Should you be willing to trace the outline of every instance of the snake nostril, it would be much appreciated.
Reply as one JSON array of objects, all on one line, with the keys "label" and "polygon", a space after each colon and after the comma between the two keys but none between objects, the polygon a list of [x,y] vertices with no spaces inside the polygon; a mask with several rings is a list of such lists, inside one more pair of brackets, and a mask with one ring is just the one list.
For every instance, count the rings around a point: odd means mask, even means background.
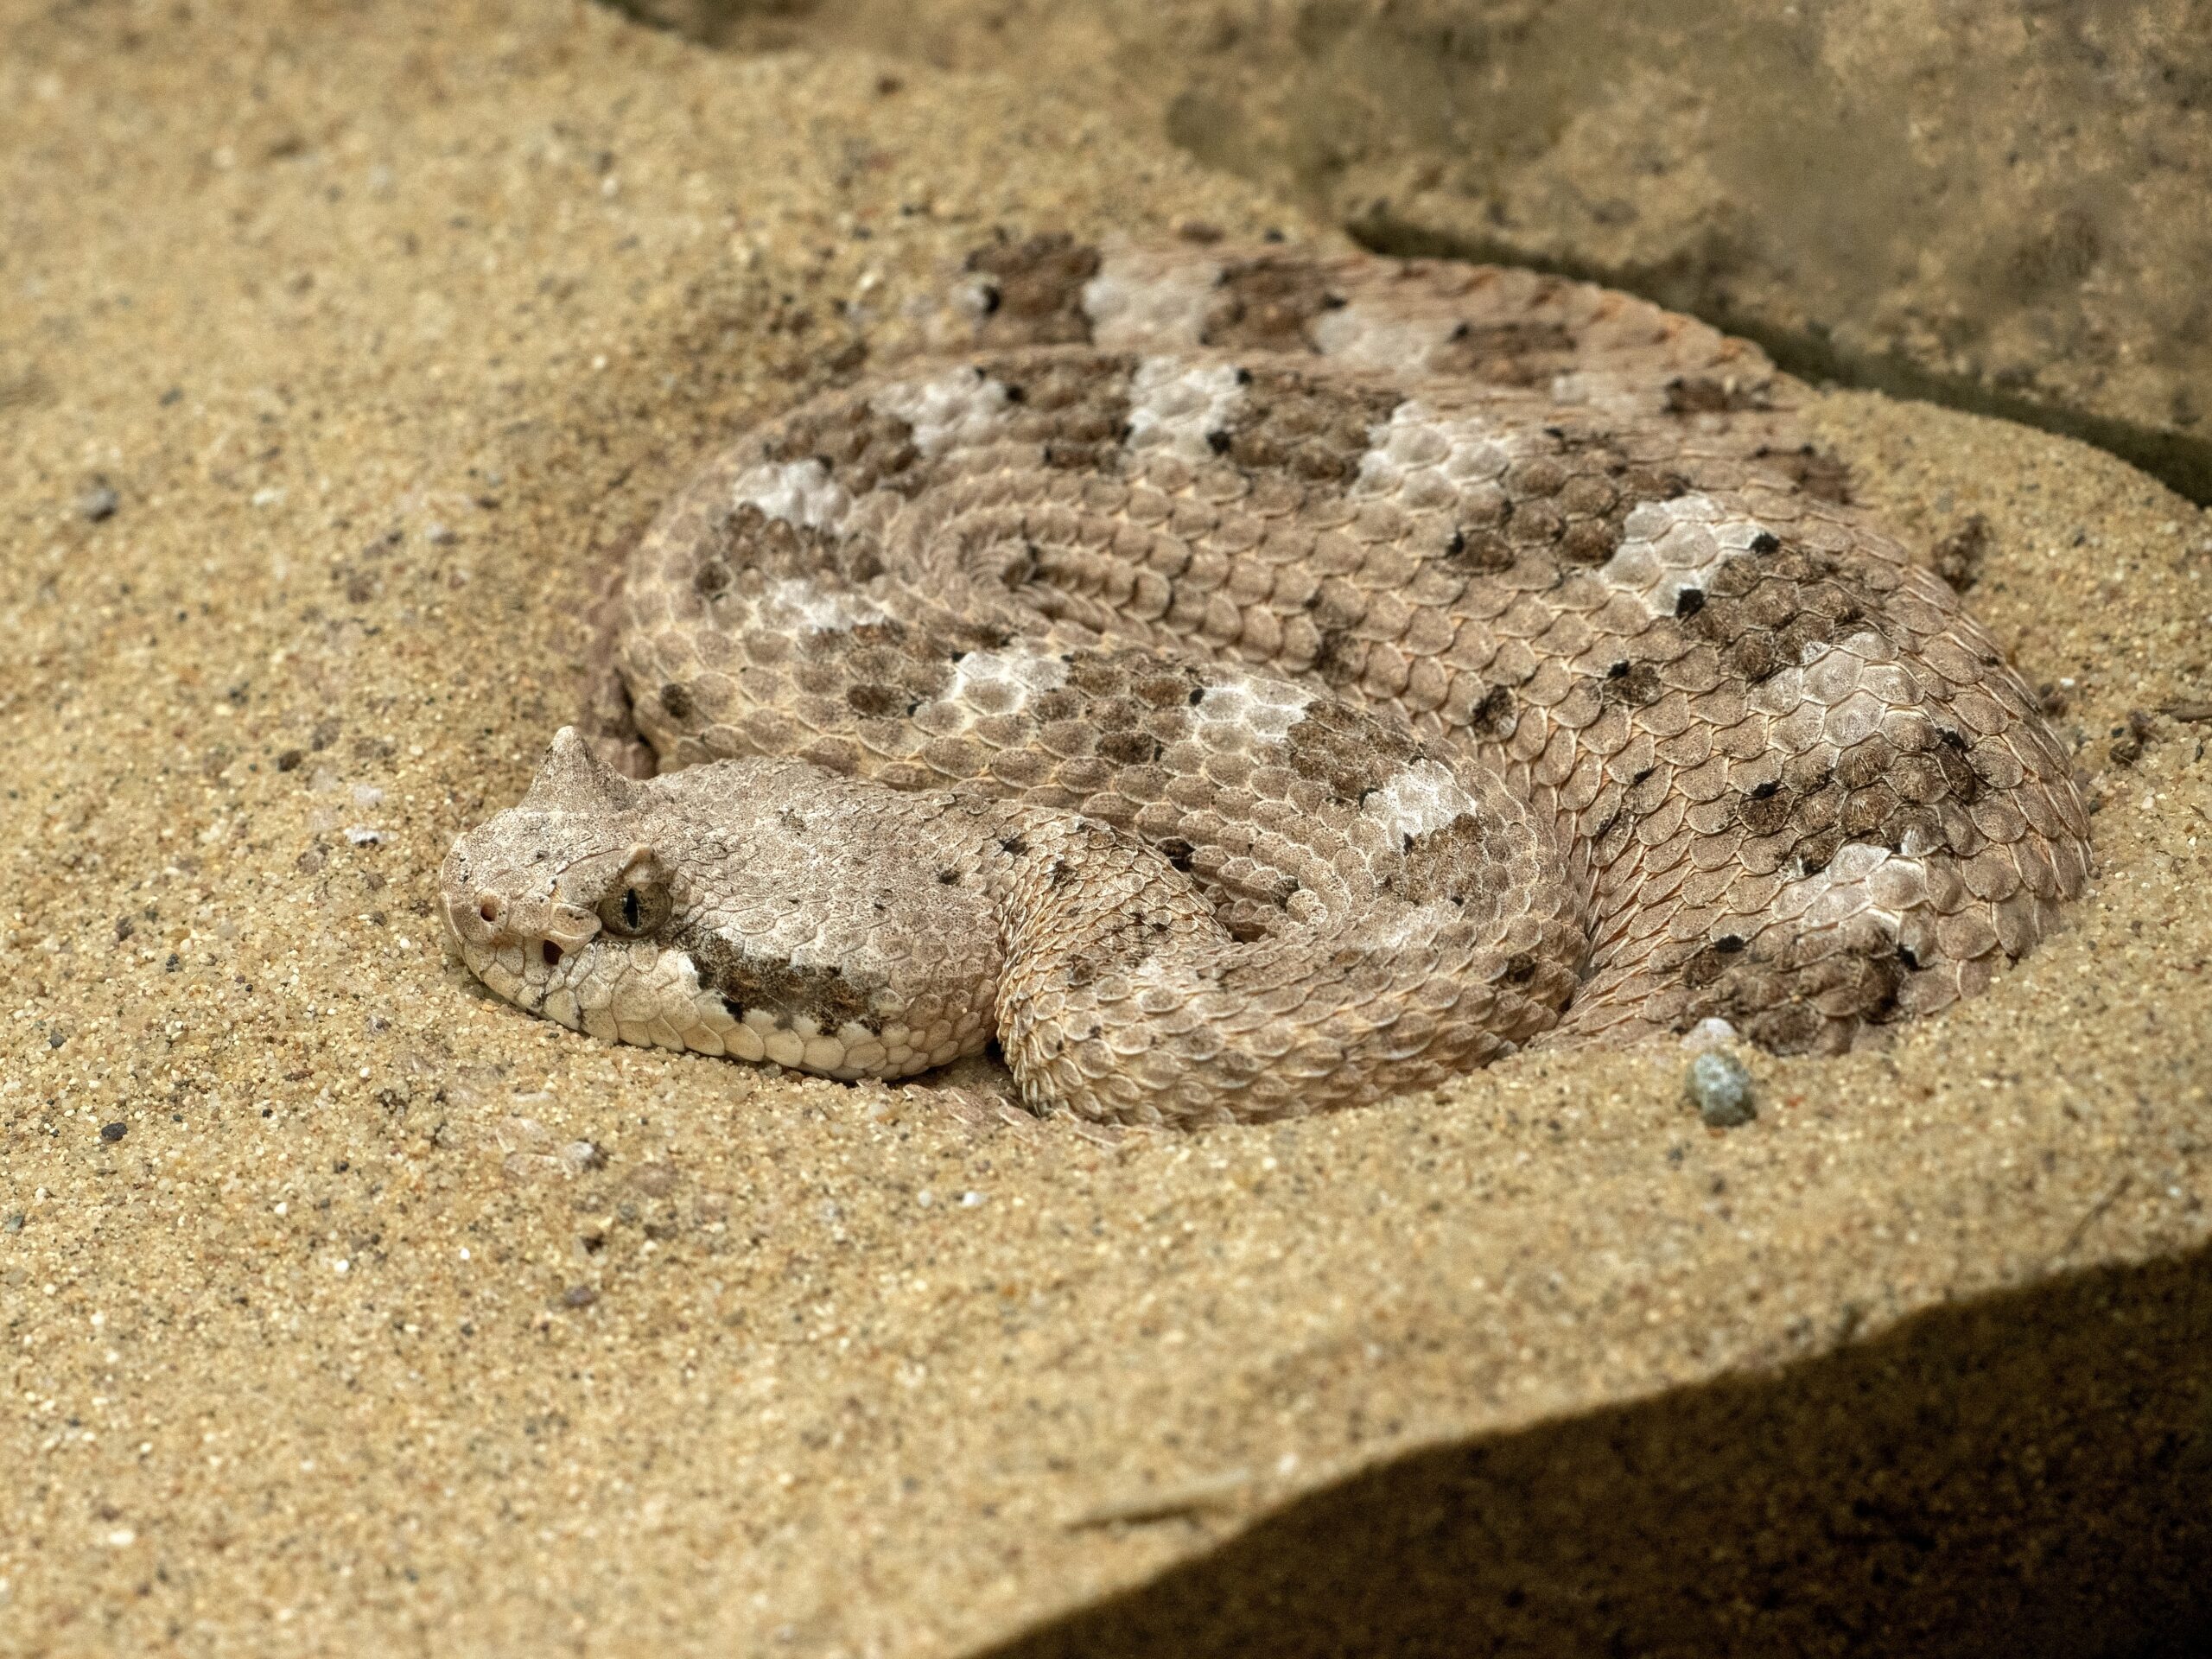
[{"label": "snake nostril", "polygon": [[542,957],[548,968],[558,966],[563,957],[563,948],[556,942],[548,939],[542,943]]},{"label": "snake nostril", "polygon": [[476,907],[480,918],[487,925],[496,925],[503,911],[502,903],[497,895],[490,893],[480,894]]}]

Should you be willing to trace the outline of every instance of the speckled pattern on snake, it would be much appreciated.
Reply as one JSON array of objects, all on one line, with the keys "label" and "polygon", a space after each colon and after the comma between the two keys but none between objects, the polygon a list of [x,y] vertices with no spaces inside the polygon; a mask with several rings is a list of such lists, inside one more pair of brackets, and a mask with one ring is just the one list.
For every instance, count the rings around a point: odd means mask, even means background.
[{"label": "speckled pattern on snake", "polygon": [[1268,248],[1103,248],[1045,237],[979,250],[957,287],[941,352],[820,396],[747,433],[685,486],[635,550],[620,602],[619,670],[660,775],[634,782],[564,730],[524,802],[461,839],[443,869],[446,913],[467,963],[503,997],[598,1037],[776,1062],[839,1077],[913,1074],[996,1042],[1031,1105],[1109,1122],[1188,1125],[1295,1116],[1429,1085],[1527,1046],[1631,1039],[1719,1018],[1776,1052],[1832,1051],[1974,991],[2051,930],[2089,872],[2088,823],[2065,759],[2024,686],[1947,585],[1849,504],[1846,473],[1796,433],[1793,384],[1751,346],[1618,293],[1520,271]]}]

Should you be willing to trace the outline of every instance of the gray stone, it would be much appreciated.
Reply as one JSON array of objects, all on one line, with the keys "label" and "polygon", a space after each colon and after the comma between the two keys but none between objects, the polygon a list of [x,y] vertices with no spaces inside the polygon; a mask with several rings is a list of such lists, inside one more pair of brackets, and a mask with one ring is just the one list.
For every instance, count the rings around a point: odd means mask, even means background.
[{"label": "gray stone", "polygon": [[1686,1092],[1707,1127],[1719,1128],[1740,1127],[1756,1117],[1751,1077],[1746,1068],[1731,1054],[1715,1049],[1698,1054],[1687,1069]]}]

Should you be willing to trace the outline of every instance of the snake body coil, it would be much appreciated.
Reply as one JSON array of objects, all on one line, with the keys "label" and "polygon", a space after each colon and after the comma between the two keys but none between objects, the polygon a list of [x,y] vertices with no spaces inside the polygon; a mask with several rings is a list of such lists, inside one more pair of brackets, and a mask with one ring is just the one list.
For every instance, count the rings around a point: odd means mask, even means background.
[{"label": "snake body coil", "polygon": [[512,1001],[601,1036],[770,1059],[836,1076],[907,1074],[998,1041],[1031,1102],[1123,1122],[1255,1121],[1350,1104],[1439,1080],[1529,1042],[1626,1038],[1719,1016],[1777,1051],[1837,1050],[1879,1024],[1942,1007],[2031,948],[2088,877],[2088,823],[2063,757],[2023,685],[1948,587],[1847,505],[1842,471],[1796,435],[1790,385],[1746,344],[1605,289],[1471,266],[1185,249],[1112,253],[1040,239],[972,258],[959,352],[817,397],[746,436],[688,484],[639,546],[625,581],[619,666],[662,775],[632,783],[565,733],[524,803],[461,838],[443,873],[448,920],[472,969]]}]

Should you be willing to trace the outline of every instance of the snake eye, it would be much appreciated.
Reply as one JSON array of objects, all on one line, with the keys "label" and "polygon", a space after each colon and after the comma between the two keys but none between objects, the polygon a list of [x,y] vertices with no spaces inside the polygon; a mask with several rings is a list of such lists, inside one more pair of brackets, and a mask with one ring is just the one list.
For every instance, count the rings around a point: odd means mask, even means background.
[{"label": "snake eye", "polygon": [[597,909],[602,928],[613,936],[627,938],[641,937],[657,931],[666,919],[670,908],[666,877],[650,855],[634,860],[607,890]]}]

